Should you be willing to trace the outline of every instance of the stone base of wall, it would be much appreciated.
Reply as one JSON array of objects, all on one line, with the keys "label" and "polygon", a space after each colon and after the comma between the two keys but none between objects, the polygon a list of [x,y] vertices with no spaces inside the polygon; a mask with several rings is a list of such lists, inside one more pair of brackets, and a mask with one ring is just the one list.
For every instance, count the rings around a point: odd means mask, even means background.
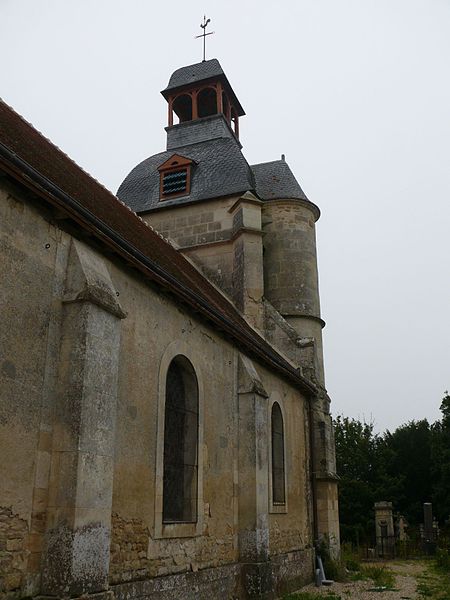
[{"label": "stone base of wall", "polygon": [[4,507],[0,507],[0,598],[21,598],[21,588],[24,582],[29,552],[27,548],[28,532],[28,526],[26,521],[12,512],[11,508]]},{"label": "stone base of wall", "polygon": [[[286,593],[294,591],[311,582],[313,578],[313,550],[307,549],[274,556],[270,561],[264,563],[246,564],[235,563],[218,567],[170,575],[113,585],[107,592],[82,596],[84,600],[274,600]],[[42,596],[34,600],[51,600]]]},{"label": "stone base of wall", "polygon": [[289,592],[297,590],[314,580],[314,553],[313,549],[306,549],[304,550],[299,550],[275,556],[271,560],[274,589],[277,597]]},{"label": "stone base of wall", "polygon": [[188,572],[145,580],[116,585],[112,587],[115,600],[214,600],[234,600],[240,598],[240,564],[233,564],[194,572]]}]

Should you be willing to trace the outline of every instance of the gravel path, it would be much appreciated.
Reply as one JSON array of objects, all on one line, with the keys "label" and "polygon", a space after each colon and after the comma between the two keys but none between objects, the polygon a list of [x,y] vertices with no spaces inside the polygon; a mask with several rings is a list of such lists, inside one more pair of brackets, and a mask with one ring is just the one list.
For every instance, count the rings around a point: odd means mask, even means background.
[{"label": "gravel path", "polygon": [[314,592],[326,596],[331,592],[336,595],[341,596],[342,600],[350,599],[359,600],[415,600],[421,597],[416,591],[417,585],[415,577],[424,571],[424,566],[419,562],[403,562],[401,563],[390,563],[386,566],[395,573],[396,582],[395,585],[395,591],[385,591],[383,593],[368,590],[375,587],[372,581],[361,581],[345,583],[335,583],[331,586],[327,587],[317,588],[313,585],[302,588],[301,592]]}]

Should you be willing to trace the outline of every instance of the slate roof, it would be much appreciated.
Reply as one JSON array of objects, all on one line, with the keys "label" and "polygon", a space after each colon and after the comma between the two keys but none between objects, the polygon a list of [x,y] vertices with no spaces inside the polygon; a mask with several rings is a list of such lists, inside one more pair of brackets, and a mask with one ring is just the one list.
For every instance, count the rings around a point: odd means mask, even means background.
[{"label": "slate roof", "polygon": [[160,92],[166,98],[175,90],[194,84],[211,79],[221,80],[229,95],[229,97],[239,116],[245,115],[245,112],[227,78],[218,60],[216,59],[210,59],[210,60],[182,67],[173,72],[165,89]]},{"label": "slate roof", "polygon": [[72,231],[81,231],[81,236],[86,233],[109,255],[114,254],[128,268],[141,275],[144,279],[163,289],[234,342],[238,347],[276,371],[309,394],[317,392],[315,386],[307,380],[246,322],[235,306],[208,281],[186,258],[134,213],[8,106],[0,100],[0,171],[16,183],[30,190],[36,201],[46,207],[56,208],[60,218],[65,214],[67,226]]},{"label": "slate roof", "polygon": [[[143,161],[132,170],[118,189],[117,196],[137,212],[142,212],[162,206],[166,207],[177,204],[242,193],[255,188],[253,173],[234,139],[228,138],[220,138],[172,149],[152,156]],[[192,167],[190,195],[161,203],[159,199],[160,183],[158,167],[175,153],[198,163]]]},{"label": "slate roof", "polygon": [[219,62],[216,58],[211,60],[205,61],[180,68],[173,72],[170,78],[167,86],[163,92],[171,90],[207,79],[225,75]]},{"label": "slate roof", "polygon": [[260,199],[264,200],[268,200],[276,198],[308,200],[288,165],[283,159],[269,162],[256,164],[251,166],[256,182],[256,192]]},{"label": "slate roof", "polygon": [[[219,138],[172,149],[152,156],[144,160],[130,172],[118,189],[117,196],[135,211],[139,213],[149,211],[154,209],[225,196],[244,193],[249,190],[262,200],[283,199],[297,199],[309,202],[307,198],[288,165],[283,159],[249,166],[235,140],[228,138]],[[197,163],[192,169],[191,195],[159,202],[160,186],[158,167],[172,156],[174,153],[193,160]],[[321,212],[311,203],[317,211],[317,218]]]}]

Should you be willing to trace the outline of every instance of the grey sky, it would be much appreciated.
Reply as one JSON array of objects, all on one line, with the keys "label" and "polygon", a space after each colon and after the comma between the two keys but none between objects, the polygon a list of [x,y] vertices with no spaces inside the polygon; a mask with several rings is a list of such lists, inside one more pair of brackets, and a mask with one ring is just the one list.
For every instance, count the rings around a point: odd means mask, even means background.
[{"label": "grey sky", "polygon": [[3,99],[113,192],[132,167],[146,157],[165,149],[166,104],[160,93],[174,68],[201,61],[201,41],[195,40],[204,11],[212,20],[206,58],[218,58],[247,114],[241,121],[241,139],[247,159],[253,163],[277,159],[283,152],[308,197],[322,209],[318,232],[322,311],[327,324],[324,334],[327,386],[333,401],[333,413],[375,420],[376,429],[392,428],[413,418],[437,419],[443,391],[450,386],[450,116],[450,0],[297,0],[278,2],[243,0],[153,2],[141,0],[0,0],[0,93]]}]

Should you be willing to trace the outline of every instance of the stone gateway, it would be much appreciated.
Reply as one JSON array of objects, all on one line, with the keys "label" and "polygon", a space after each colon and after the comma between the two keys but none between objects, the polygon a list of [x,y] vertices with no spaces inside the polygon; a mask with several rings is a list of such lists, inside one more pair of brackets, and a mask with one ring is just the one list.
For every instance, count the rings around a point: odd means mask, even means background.
[{"label": "stone gateway", "polygon": [[113,196],[4,103],[0,103],[0,267],[1,279],[0,384],[0,597],[7,599],[27,597],[181,600],[273,599],[313,580],[315,543],[323,538],[335,554],[339,549],[339,534],[334,441],[324,376],[315,235],[319,209],[307,198],[284,159],[249,166],[239,140],[239,123],[245,113],[217,59],[175,70],[162,94],[168,103],[167,148],[134,168]]}]

